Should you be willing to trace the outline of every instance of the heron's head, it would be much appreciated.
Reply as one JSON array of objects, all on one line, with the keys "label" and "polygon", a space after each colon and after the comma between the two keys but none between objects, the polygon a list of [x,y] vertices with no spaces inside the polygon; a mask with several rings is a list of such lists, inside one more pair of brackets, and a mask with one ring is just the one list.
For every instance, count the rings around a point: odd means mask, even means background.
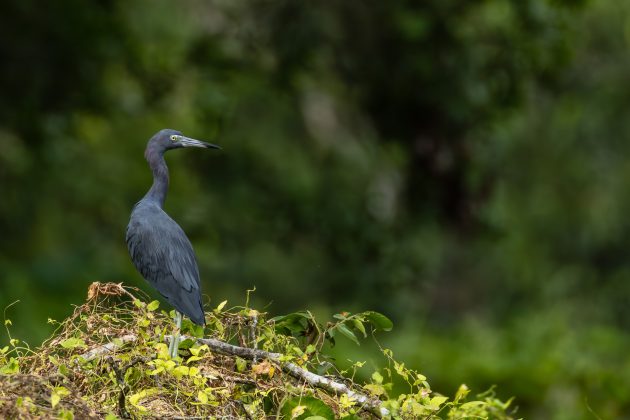
[{"label": "heron's head", "polygon": [[169,129],[162,129],[150,139],[147,145],[147,152],[151,149],[159,153],[163,153],[171,149],[186,147],[192,147],[207,148],[220,149],[219,146],[184,136],[180,131]]}]

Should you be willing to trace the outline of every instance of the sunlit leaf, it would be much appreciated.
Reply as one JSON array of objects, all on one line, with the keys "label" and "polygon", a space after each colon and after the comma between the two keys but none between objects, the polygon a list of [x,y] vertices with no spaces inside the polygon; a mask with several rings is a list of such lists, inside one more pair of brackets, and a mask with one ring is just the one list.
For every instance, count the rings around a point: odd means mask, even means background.
[{"label": "sunlit leaf", "polygon": [[237,357],[235,361],[236,365],[237,371],[242,373],[243,372],[246,370],[247,366],[247,361],[239,357]]},{"label": "sunlit leaf", "polygon": [[156,388],[148,388],[150,389],[145,389],[131,395],[130,395],[128,399],[131,404],[139,410],[144,412],[147,411],[147,408],[142,406],[139,402],[143,399],[156,394],[160,391]]},{"label": "sunlit leaf", "polygon": [[65,364],[59,364],[58,369],[58,373],[64,376],[68,376],[70,372],[68,368]]},{"label": "sunlit leaf", "polygon": [[180,377],[185,376],[189,374],[189,367],[185,366],[178,366],[172,370],[172,374],[176,377]]},{"label": "sunlit leaf", "polygon": [[435,396],[430,400],[429,405],[430,405],[432,409],[437,410],[443,404],[448,400],[448,397],[437,395],[439,396]]},{"label": "sunlit leaf", "polygon": [[379,384],[367,384],[363,386],[366,389],[371,393],[377,396],[383,395],[385,392],[385,390],[383,386]]},{"label": "sunlit leaf", "polygon": [[377,384],[381,384],[382,383],[384,378],[383,377],[378,371],[376,371],[372,374],[372,378]]},{"label": "sunlit leaf", "polygon": [[159,359],[161,359],[166,360],[170,358],[168,346],[164,343],[158,343],[154,346],[157,351],[157,355]]},{"label": "sunlit leaf", "polygon": [[55,392],[53,391],[51,394],[50,401],[51,399],[51,407],[54,408],[55,408],[58,403],[60,402],[61,396]]},{"label": "sunlit leaf", "polygon": [[291,419],[296,419],[303,415],[306,409],[306,406],[302,405],[298,405],[291,410]]},{"label": "sunlit leaf", "polygon": [[228,301],[227,300],[223,300],[216,308],[215,311],[216,313],[220,313],[223,308],[224,308]]},{"label": "sunlit leaf", "polygon": [[197,398],[201,404],[207,404],[208,400],[208,397],[206,393],[202,391],[198,391]]},{"label": "sunlit leaf", "polygon": [[454,401],[457,402],[462,399],[466,398],[466,397],[470,392],[470,390],[467,385],[463,384],[461,384],[457,391],[455,395]]},{"label": "sunlit leaf", "polygon": [[487,403],[483,401],[471,401],[466,403],[465,403],[460,406],[461,409],[467,409],[475,407],[487,405]]},{"label": "sunlit leaf", "polygon": [[82,339],[74,337],[72,337],[62,341],[60,344],[63,348],[70,349],[72,349],[78,347],[87,347]]}]

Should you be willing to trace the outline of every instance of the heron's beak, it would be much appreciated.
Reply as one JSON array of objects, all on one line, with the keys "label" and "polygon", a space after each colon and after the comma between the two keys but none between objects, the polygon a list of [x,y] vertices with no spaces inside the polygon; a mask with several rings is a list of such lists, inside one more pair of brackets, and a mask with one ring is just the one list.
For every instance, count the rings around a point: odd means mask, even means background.
[{"label": "heron's beak", "polygon": [[182,136],[180,140],[180,143],[185,147],[194,147],[207,148],[220,149],[222,148],[217,145],[213,144]]}]

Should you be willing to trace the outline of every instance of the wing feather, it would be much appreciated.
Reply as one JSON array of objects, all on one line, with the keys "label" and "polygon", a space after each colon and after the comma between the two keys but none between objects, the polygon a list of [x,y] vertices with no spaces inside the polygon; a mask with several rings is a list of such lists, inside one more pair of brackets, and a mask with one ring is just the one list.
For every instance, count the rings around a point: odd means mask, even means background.
[{"label": "wing feather", "polygon": [[176,222],[157,206],[137,206],[132,213],[126,234],[126,240],[131,258],[135,266],[147,281],[154,287],[179,311],[191,318],[196,324],[204,325],[204,319],[201,298],[199,273],[195,255],[191,244],[183,231]]}]

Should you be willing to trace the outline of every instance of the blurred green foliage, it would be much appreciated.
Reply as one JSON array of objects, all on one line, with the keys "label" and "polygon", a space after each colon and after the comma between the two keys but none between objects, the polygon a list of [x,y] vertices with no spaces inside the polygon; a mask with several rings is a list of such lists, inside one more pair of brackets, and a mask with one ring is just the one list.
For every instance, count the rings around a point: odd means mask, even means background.
[{"label": "blurred green foliage", "polygon": [[[630,302],[630,220],[629,120],[625,115],[630,104],[630,5],[623,2],[550,0],[302,2],[260,0],[203,2],[69,1],[60,2],[6,1],[0,7],[4,22],[0,27],[0,193],[0,307],[22,300],[10,309],[16,335],[36,342],[48,334],[46,319],[67,317],[92,280],[119,281],[147,288],[128,260],[123,236],[130,209],[150,185],[150,174],[141,155],[147,139],[165,126],[224,146],[222,154],[179,151],[167,154],[172,180],[166,210],[184,227],[197,251],[204,290],[213,302],[242,299],[243,291],[256,285],[255,299],[277,314],[306,308],[323,312],[377,310],[393,318],[396,326],[386,344],[429,376],[436,388],[456,390],[461,381],[478,390],[496,384],[503,400],[515,395],[520,415],[531,418],[618,418],[630,410],[630,367],[627,307]],[[366,348],[347,347],[340,339],[338,353],[357,351],[354,360],[365,357]]]}]

